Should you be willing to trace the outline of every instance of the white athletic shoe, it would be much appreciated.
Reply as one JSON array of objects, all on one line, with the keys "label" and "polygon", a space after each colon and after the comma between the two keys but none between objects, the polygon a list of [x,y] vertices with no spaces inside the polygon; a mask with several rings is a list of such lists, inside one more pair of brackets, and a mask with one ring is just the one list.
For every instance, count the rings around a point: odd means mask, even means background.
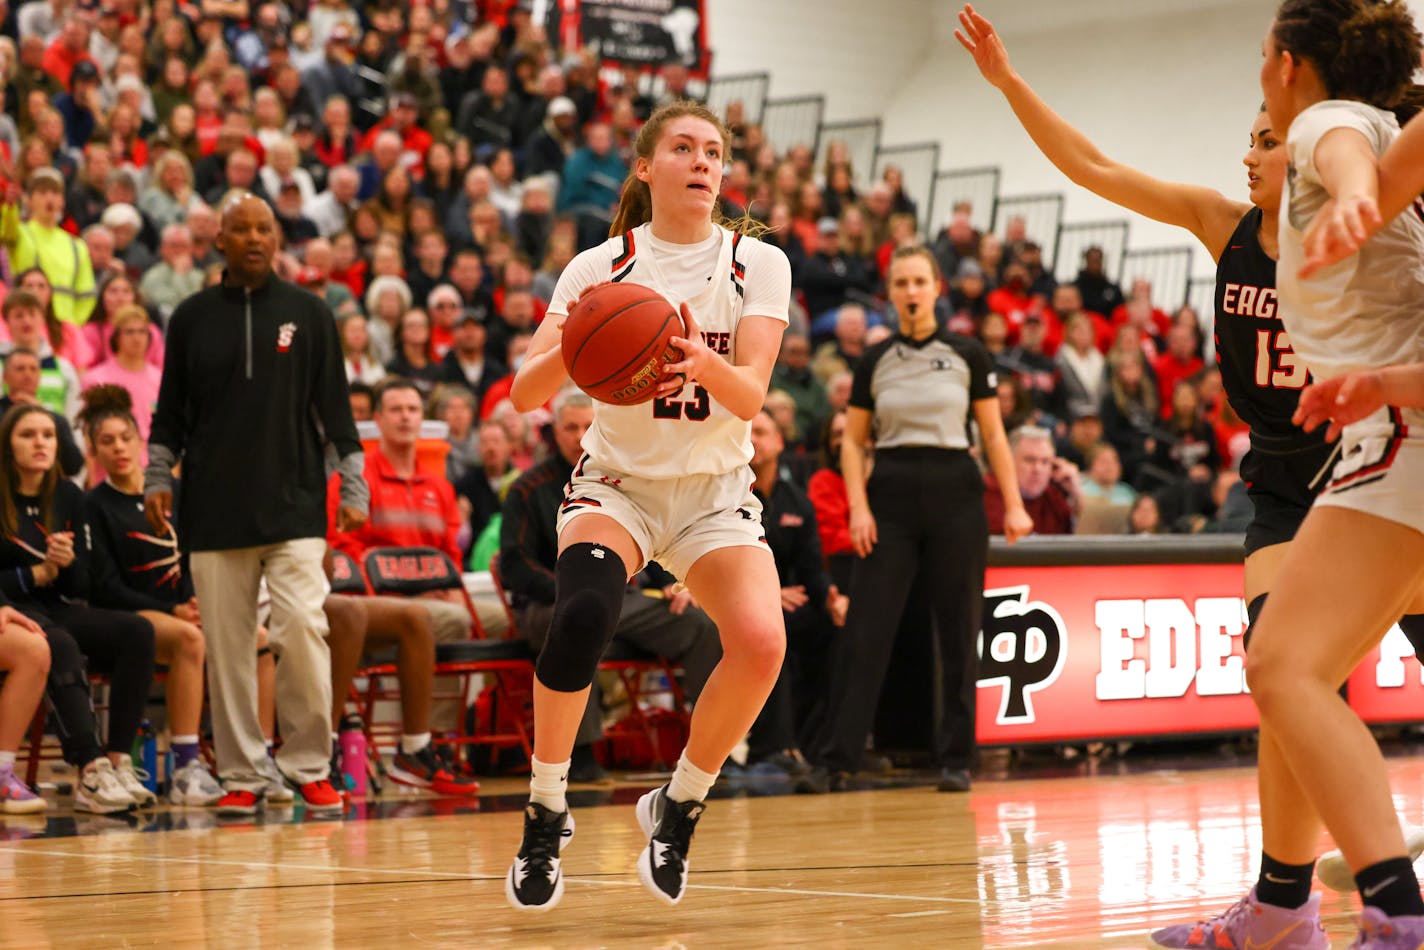
[{"label": "white athletic shoe", "polygon": [[90,762],[82,769],[74,793],[74,811],[98,814],[111,814],[131,811],[137,805],[134,799],[127,791],[107,758],[102,756]]},{"label": "white athletic shoe", "polygon": [[[1324,886],[1338,892],[1346,893],[1357,891],[1357,885],[1354,876],[1340,850],[1335,849],[1319,857],[1316,868],[1316,876]],[[1424,828],[1417,827],[1401,819],[1400,823],[1410,860],[1415,862],[1424,852]]]},{"label": "white athletic shoe", "polygon": [[172,776],[169,797],[172,804],[180,806],[188,805],[205,807],[215,805],[226,793],[207,768],[201,758],[196,758],[176,770]]},{"label": "white athletic shoe", "polygon": [[135,768],[130,755],[121,755],[119,763],[114,767],[114,771],[120,783],[129,794],[139,808],[149,807],[157,804],[157,795],[142,784],[141,780],[150,778],[149,773],[144,770]]}]

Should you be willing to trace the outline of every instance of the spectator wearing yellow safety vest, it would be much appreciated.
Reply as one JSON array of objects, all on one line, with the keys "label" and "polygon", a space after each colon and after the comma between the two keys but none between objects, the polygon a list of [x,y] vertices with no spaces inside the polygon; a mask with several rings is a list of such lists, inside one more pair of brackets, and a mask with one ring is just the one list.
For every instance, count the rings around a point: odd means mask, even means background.
[{"label": "spectator wearing yellow safety vest", "polygon": [[0,206],[0,241],[9,251],[12,273],[19,273],[37,266],[43,270],[53,289],[52,309],[60,320],[81,326],[88,320],[96,300],[95,280],[87,247],[84,242],[60,227],[65,208],[65,181],[56,169],[46,167],[35,170],[29,177],[26,187],[30,215],[29,220],[21,222],[17,203],[9,200]]}]

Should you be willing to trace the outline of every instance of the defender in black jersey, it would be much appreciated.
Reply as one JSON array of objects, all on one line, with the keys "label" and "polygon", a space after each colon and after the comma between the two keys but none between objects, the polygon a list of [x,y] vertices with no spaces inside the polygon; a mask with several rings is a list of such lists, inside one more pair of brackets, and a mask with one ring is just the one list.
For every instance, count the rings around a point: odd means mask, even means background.
[{"label": "defender in black jersey", "polygon": [[1256,512],[1246,532],[1245,548],[1247,557],[1262,549],[1291,540],[1309,508],[1335,454],[1321,432],[1304,433],[1290,421],[1302,391],[1309,381],[1308,372],[1293,352],[1277,311],[1275,280],[1276,261],[1262,247],[1263,210],[1258,205],[1245,213],[1218,258],[1215,298],[1214,340],[1224,388],[1231,406],[1251,428],[1251,449],[1241,463],[1241,474]]},{"label": "defender in black jersey", "polygon": [[[1264,109],[1255,117],[1245,158],[1251,204],[1234,201],[1210,188],[1162,181],[1108,158],[1085,136],[1055,113],[1015,71],[999,36],[985,17],[966,7],[955,36],[973,56],[981,74],[1005,96],[1026,131],[1047,158],[1077,184],[1122,207],[1192,232],[1217,262],[1215,337],[1223,381],[1232,408],[1251,426],[1251,448],[1240,469],[1256,509],[1246,537],[1245,594],[1249,619],[1246,637],[1264,605],[1290,541],[1304,519],[1332,460],[1320,436],[1303,433],[1290,422],[1301,392],[1309,381],[1307,369],[1297,358],[1277,312],[1275,270],[1278,219],[1287,165],[1283,136],[1278,138]],[[1303,907],[1309,898],[1315,854],[1271,854],[1263,850],[1260,875],[1254,893],[1261,905],[1277,909]],[[1273,735],[1261,730],[1259,760],[1261,774],[1280,774],[1285,762]],[[1180,927],[1153,933],[1153,946],[1172,948],[1192,945]],[[1401,621],[1418,654],[1424,656],[1423,617]],[[1424,835],[1409,835],[1412,857],[1424,852]],[[1263,836],[1268,848],[1277,836],[1268,825]]]}]

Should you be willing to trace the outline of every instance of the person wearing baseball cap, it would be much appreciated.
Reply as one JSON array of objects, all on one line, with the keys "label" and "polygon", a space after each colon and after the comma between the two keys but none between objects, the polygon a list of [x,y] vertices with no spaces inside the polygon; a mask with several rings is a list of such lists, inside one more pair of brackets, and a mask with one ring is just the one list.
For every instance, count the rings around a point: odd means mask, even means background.
[{"label": "person wearing baseball cap", "polygon": [[59,170],[42,166],[31,173],[25,187],[30,219],[21,222],[19,204],[8,195],[0,208],[0,242],[9,252],[12,273],[18,274],[37,266],[43,270],[53,289],[52,308],[58,319],[81,326],[90,318],[96,299],[96,285],[87,245],[60,227],[65,217],[65,181]]}]

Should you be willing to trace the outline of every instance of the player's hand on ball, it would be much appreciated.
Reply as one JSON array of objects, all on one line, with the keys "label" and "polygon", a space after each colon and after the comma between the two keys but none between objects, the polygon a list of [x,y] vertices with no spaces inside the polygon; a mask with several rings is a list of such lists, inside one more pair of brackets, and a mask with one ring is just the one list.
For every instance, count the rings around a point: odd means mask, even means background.
[{"label": "player's hand on ball", "polygon": [[1378,371],[1365,371],[1346,374],[1311,384],[1303,391],[1292,421],[1307,432],[1313,431],[1323,424],[1330,423],[1325,435],[1328,441],[1337,440],[1344,426],[1368,417],[1385,405],[1384,383]]},{"label": "player's hand on ball", "polygon": [[[701,332],[686,302],[679,306],[685,329],[684,336],[673,336],[669,341],[683,353],[680,361],[666,364],[663,371],[666,378],[659,388],[659,395],[665,395],[662,388],[676,382],[671,378],[680,374],[688,381],[697,381],[718,357],[704,343]],[[674,392],[681,388],[681,384],[673,386],[670,391]]]}]

